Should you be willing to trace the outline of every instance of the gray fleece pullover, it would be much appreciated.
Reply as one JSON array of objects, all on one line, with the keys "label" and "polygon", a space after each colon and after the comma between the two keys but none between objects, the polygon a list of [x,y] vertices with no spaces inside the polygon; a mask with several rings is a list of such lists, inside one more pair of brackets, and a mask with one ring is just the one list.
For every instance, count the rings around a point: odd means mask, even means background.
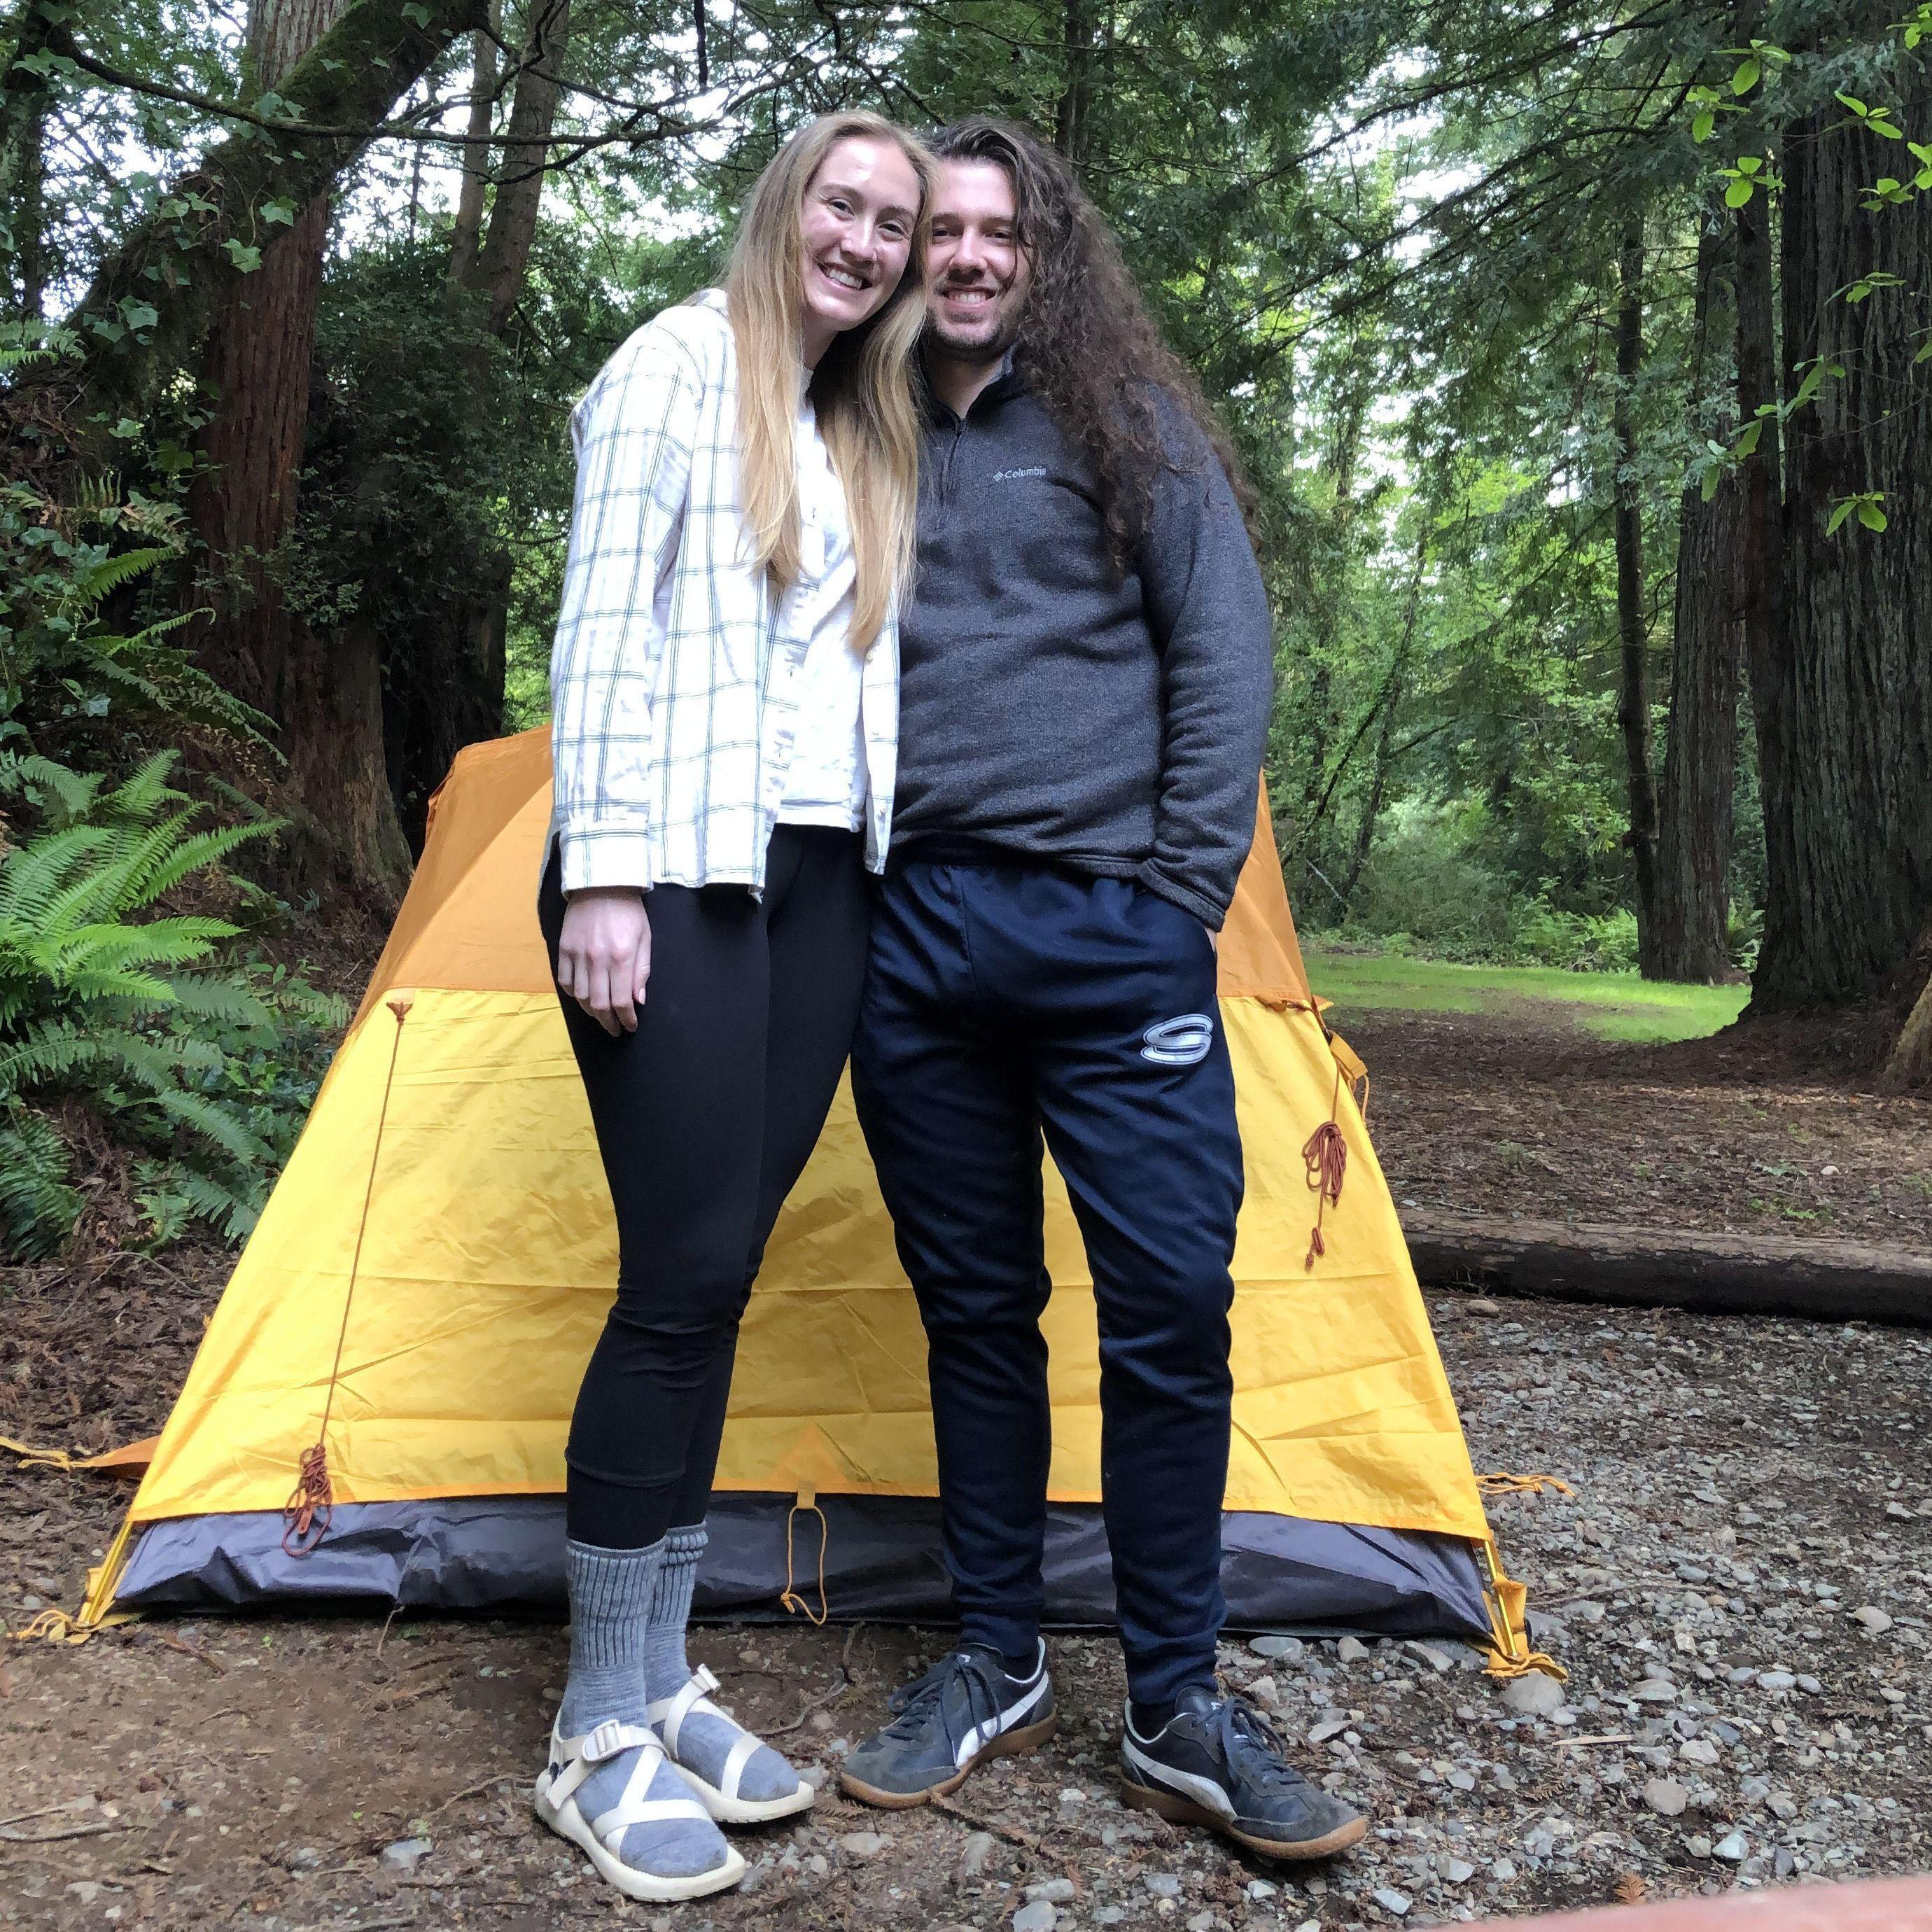
[{"label": "gray fleece pullover", "polygon": [[1270,608],[1238,506],[1214,452],[1178,406],[1163,412],[1174,470],[1162,474],[1135,571],[1124,576],[1113,565],[1090,466],[1010,370],[983,391],[963,420],[935,403],[929,421],[921,483],[917,578],[902,622],[899,753],[892,841],[896,856],[916,858],[922,839],[968,839],[1101,875],[1134,878],[1218,930],[1255,832],[1256,783],[1270,716],[1273,664]]}]

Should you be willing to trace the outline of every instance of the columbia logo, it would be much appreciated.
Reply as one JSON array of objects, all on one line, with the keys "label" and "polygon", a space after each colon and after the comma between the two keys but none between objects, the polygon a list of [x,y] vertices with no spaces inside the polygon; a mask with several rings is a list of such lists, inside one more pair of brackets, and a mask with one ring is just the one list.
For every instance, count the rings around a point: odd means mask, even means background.
[{"label": "columbia logo", "polygon": [[994,474],[991,480],[996,482],[1043,476],[1048,474],[1046,466],[1041,465],[1004,470]]},{"label": "columbia logo", "polygon": [[1149,1027],[1143,1034],[1140,1057],[1154,1064],[1165,1066],[1186,1066],[1197,1064],[1205,1058],[1212,1043],[1214,1023],[1210,1016],[1198,1012],[1184,1015]]}]

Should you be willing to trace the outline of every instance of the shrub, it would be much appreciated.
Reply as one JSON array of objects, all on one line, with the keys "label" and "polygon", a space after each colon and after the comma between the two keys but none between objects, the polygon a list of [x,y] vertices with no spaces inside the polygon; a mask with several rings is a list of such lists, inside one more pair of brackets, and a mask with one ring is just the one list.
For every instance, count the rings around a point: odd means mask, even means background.
[{"label": "shrub", "polygon": [[130,727],[152,740],[158,723],[176,733],[184,725],[264,746],[268,720],[231,695],[194,664],[176,637],[189,618],[176,612],[128,627],[110,621],[103,608],[112,600],[128,602],[136,581],[184,550],[180,513],[172,506],[122,494],[112,479],[87,484],[78,503],[62,506],[26,484],[0,484],[0,741],[60,755],[86,747],[92,764]]},{"label": "shrub", "polygon": [[35,834],[0,857],[0,1212],[10,1250],[26,1258],[50,1254],[72,1233],[80,1201],[70,1182],[70,1152],[45,1111],[51,1101],[77,1099],[136,1156],[140,1200],[157,1242],[176,1238],[196,1221],[232,1240],[250,1228],[314,1090],[282,1070],[290,1022],[316,1035],[340,1020],[340,1004],[256,964],[197,970],[241,930],[226,917],[161,911],[160,902],[194,882],[248,893],[227,878],[224,862],[237,849],[278,829],[272,821],[202,827],[201,808],[167,784],[176,754],[154,754],[117,787],[37,756],[0,758],[0,792],[25,795],[41,820]]}]

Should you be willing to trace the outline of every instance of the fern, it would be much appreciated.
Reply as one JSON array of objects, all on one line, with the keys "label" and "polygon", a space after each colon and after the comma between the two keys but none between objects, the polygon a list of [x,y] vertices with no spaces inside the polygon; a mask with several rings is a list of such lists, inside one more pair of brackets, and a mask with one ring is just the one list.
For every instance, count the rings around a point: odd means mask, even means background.
[{"label": "fern", "polygon": [[272,1149],[228,1109],[204,1096],[172,1086],[161,1089],[154,1095],[154,1103],[164,1113],[228,1153],[238,1163],[268,1162],[272,1157]]},{"label": "fern", "polygon": [[[108,630],[101,613],[109,598],[123,603],[133,586],[186,553],[188,533],[179,508],[124,492],[118,476],[81,480],[59,501],[22,482],[0,484],[0,721],[30,725],[44,753],[55,746],[103,736],[117,749],[127,742],[126,724],[160,724],[170,734],[190,724],[245,742],[276,759],[269,719],[235,697],[194,663],[175,636],[194,614],[173,608],[134,631]],[[0,377],[6,374],[8,356],[35,357],[40,352],[0,344]]]},{"label": "fern", "polygon": [[272,820],[213,828],[197,824],[200,810],[170,784],[176,754],[160,752],[112,789],[42,758],[15,758],[0,783],[44,800],[46,829],[0,856],[0,1162],[8,1170],[0,1199],[12,1250],[50,1252],[71,1226],[80,1198],[64,1181],[66,1154],[52,1130],[26,1106],[30,1098],[64,1093],[84,1099],[119,1138],[145,1150],[140,1196],[155,1242],[175,1239],[197,1223],[233,1240],[253,1226],[271,1177],[290,1149],[316,1081],[286,1064],[290,1035],[303,1056],[319,1059],[322,1029],[342,1024],[344,1004],[263,968],[198,970],[238,929],[219,916],[158,911],[168,895],[195,877],[221,876],[236,850],[280,829]]},{"label": "fern", "polygon": [[232,1240],[238,1240],[253,1232],[265,1200],[260,1195],[238,1189],[226,1180],[176,1162],[142,1162],[136,1172],[144,1186],[136,1197],[149,1216],[156,1246],[181,1238],[193,1220],[202,1220]]},{"label": "fern", "polygon": [[83,776],[38,754],[0,754],[0,794],[12,795],[22,793],[56,820],[56,826],[67,824],[84,816],[91,808],[103,781],[98,776]]},{"label": "fern", "polygon": [[25,1261],[43,1259],[56,1252],[74,1223],[80,1197],[69,1182],[71,1160],[68,1148],[50,1122],[22,1107],[14,1106],[0,1113],[0,1224],[4,1224],[7,1252]]},{"label": "fern", "polygon": [[156,546],[121,553],[104,558],[76,573],[63,604],[63,615],[89,612],[116,589],[168,560],[174,553],[170,546]]}]

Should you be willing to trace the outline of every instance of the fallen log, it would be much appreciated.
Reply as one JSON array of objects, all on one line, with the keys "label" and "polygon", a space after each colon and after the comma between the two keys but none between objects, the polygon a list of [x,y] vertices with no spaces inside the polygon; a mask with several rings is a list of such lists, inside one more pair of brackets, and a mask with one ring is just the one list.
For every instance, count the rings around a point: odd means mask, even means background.
[{"label": "fallen log", "polygon": [[1856,1319],[1932,1327],[1932,1256],[1906,1249],[1856,1243],[1624,1226],[1453,1216],[1409,1211],[1401,1217],[1418,1276],[1424,1286],[1483,1289],[1514,1294],[1642,1306],[1678,1306],[1702,1312],[1784,1316],[1835,1322]]}]

